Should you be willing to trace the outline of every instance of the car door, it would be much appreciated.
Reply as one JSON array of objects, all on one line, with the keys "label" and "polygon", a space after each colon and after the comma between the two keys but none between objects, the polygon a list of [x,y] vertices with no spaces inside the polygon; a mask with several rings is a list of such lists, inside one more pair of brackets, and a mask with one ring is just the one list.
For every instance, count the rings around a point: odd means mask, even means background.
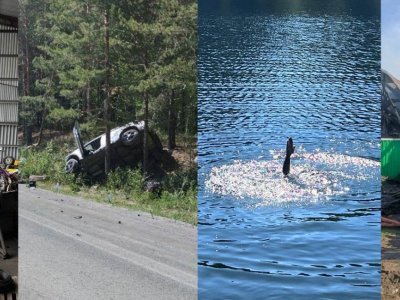
[{"label": "car door", "polygon": [[100,173],[104,171],[104,147],[102,143],[103,136],[99,136],[90,142],[84,145],[84,150],[86,154],[83,164],[84,171],[93,176],[97,176]]},{"label": "car door", "polygon": [[83,159],[85,158],[85,153],[83,145],[81,138],[80,130],[79,128],[79,124],[77,123],[75,123],[75,125],[73,129],[73,135],[75,139],[75,141]]}]

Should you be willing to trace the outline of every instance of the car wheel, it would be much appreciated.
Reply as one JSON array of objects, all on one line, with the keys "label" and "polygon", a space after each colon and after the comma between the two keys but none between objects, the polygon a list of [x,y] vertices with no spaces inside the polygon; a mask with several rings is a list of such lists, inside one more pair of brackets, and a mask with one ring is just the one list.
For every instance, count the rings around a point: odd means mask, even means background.
[{"label": "car wheel", "polygon": [[5,157],[3,161],[5,165],[12,165],[15,161],[16,160],[12,157],[10,156],[6,156],[8,157]]},{"label": "car wheel", "polygon": [[132,146],[139,143],[140,139],[140,137],[138,129],[134,127],[130,127],[123,130],[120,135],[120,139],[123,145],[126,146]]},{"label": "car wheel", "polygon": [[79,172],[79,162],[75,159],[72,158],[68,160],[65,166],[65,172],[71,174],[75,174]]}]

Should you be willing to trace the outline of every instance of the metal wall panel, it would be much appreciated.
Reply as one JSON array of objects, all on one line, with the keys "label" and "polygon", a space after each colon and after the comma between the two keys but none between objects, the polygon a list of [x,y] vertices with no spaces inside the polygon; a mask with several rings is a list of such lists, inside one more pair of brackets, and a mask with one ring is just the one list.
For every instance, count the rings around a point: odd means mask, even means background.
[{"label": "metal wall panel", "polygon": [[17,144],[18,143],[17,134],[18,129],[17,125],[0,125],[0,160],[2,161],[4,157],[9,156],[13,156],[14,158],[18,158],[18,154],[19,148]]},{"label": "metal wall panel", "polygon": [[0,25],[0,160],[2,161],[4,157],[9,156],[18,157],[18,140],[17,138],[18,124],[18,44],[16,28],[10,27],[11,26]]},{"label": "metal wall panel", "polygon": [[17,146],[17,125],[0,125],[0,146]]},{"label": "metal wall panel", "polygon": [[5,101],[9,102],[12,101],[18,101],[18,87],[17,82],[9,82],[1,81],[0,79],[0,102]]},{"label": "metal wall panel", "polygon": [[18,78],[18,57],[4,57],[0,56],[0,79],[6,80],[14,79],[14,80]]},{"label": "metal wall panel", "polygon": [[0,125],[0,156],[1,162],[5,156],[12,156],[15,158],[19,157],[18,156],[18,151],[19,151],[17,143],[17,129],[18,131],[17,125]]},{"label": "metal wall panel", "polygon": [[5,82],[0,80],[0,103],[3,102],[18,101],[18,89],[17,82],[13,83],[14,82]]},{"label": "metal wall panel", "polygon": [[0,55],[17,55],[18,51],[17,49],[18,45],[17,33],[5,32],[1,32],[0,30]]},{"label": "metal wall panel", "polygon": [[0,30],[4,31],[6,30],[10,31],[14,31],[17,30],[17,29],[13,27],[8,25],[0,24]]},{"label": "metal wall panel", "polygon": [[17,124],[18,120],[18,102],[12,103],[1,103],[1,100],[0,102],[0,124],[3,123],[13,123]]},{"label": "metal wall panel", "polygon": [[16,147],[4,146],[0,146],[0,157],[3,162],[4,157],[11,156],[15,158],[18,158],[19,152],[19,147],[15,146]]}]

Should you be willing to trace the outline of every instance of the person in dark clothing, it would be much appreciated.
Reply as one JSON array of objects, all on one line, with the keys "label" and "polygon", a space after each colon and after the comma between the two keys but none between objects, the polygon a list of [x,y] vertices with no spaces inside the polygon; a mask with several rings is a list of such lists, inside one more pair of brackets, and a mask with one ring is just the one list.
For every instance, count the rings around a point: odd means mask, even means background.
[{"label": "person in dark clothing", "polygon": [[293,139],[290,137],[287,142],[286,149],[286,154],[285,159],[283,165],[283,170],[282,168],[283,173],[285,176],[289,174],[290,170],[290,158],[291,156],[294,152],[295,148],[293,145]]}]

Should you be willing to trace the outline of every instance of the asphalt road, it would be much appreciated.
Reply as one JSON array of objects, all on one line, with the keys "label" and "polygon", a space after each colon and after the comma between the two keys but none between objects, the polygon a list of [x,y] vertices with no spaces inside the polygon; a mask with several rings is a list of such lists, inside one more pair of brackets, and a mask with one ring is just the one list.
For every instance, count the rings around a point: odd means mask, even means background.
[{"label": "asphalt road", "polygon": [[40,299],[197,299],[197,231],[196,227],[183,223],[152,216],[146,213],[138,212],[55,193],[39,189],[31,190],[20,184],[19,198],[19,296],[21,300]]}]

